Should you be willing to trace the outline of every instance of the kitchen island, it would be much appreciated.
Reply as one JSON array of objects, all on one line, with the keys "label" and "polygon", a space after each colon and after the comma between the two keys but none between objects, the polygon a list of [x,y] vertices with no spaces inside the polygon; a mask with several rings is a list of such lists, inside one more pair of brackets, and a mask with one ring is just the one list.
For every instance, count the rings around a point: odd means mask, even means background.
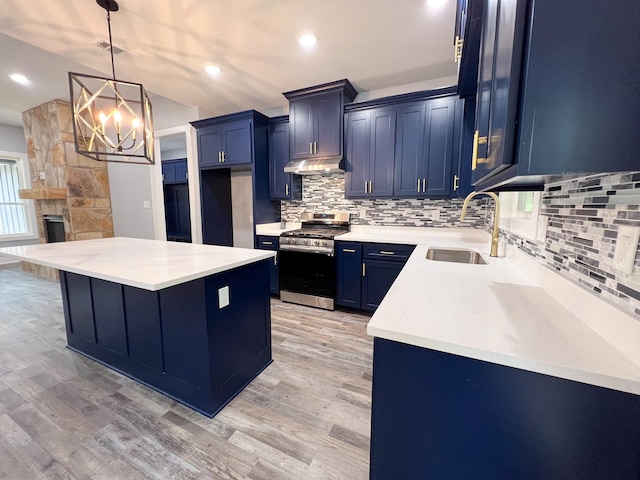
[{"label": "kitchen island", "polygon": [[213,416],[271,363],[271,342],[269,276],[269,260],[275,253],[266,251],[127,238],[107,238],[60,243],[1,248],[0,253],[30,262],[59,269],[68,347],[134,379],[208,416]]},{"label": "kitchen island", "polygon": [[[539,480],[543,478],[638,479],[640,464],[640,323],[511,246],[498,258],[489,257],[490,235],[478,229],[354,228],[339,241],[414,244],[416,248],[368,324],[368,333],[374,337],[374,354],[370,478],[375,479],[398,478],[497,479]],[[479,265],[432,261],[425,258],[429,248],[463,249],[480,253],[487,264]]]}]

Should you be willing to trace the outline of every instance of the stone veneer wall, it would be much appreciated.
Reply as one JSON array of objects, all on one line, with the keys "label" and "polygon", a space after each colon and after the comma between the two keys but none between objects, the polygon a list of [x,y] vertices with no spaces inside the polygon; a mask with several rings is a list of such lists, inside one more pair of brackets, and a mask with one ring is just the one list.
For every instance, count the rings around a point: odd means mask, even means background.
[{"label": "stone veneer wall", "polygon": [[[612,266],[619,226],[624,225],[640,226],[640,171],[631,173],[601,174],[547,185],[543,194],[541,214],[547,217],[547,231],[544,241],[533,242],[508,232],[501,232],[502,236],[510,243],[554,269],[560,274],[587,289],[604,300],[633,315],[640,320],[640,251],[636,252],[635,264],[632,276],[617,272]],[[485,228],[489,229],[492,224],[489,220]]]},{"label": "stone veneer wall", "polygon": [[[67,241],[113,237],[113,225],[107,164],[76,154],[73,141],[73,129],[70,103],[60,100],[54,100],[23,113],[23,123],[27,147],[32,188],[66,188],[68,197],[63,200],[34,200],[40,241],[46,244],[46,236],[43,215],[62,215]],[[57,279],[57,270],[23,262],[23,269],[37,274],[46,278]],[[45,176],[41,179],[41,171]]]},{"label": "stone veneer wall", "polygon": [[[307,211],[315,212],[326,211],[346,211],[351,213],[351,223],[357,225],[421,227],[445,227],[468,226],[480,228],[484,227],[487,215],[486,200],[471,200],[465,221],[459,221],[463,199],[457,199],[348,199],[344,198],[345,186],[345,174],[333,174],[329,175],[303,175],[303,197],[301,201],[281,201],[281,219],[292,222],[299,221],[300,214]],[[433,219],[433,211],[437,211],[438,219]],[[365,216],[360,215],[364,210]]]}]

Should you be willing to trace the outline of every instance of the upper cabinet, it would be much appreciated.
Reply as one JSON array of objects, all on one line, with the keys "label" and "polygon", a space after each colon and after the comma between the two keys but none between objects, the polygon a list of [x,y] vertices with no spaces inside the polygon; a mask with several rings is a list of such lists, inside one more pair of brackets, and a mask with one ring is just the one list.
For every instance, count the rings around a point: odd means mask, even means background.
[{"label": "upper cabinet", "polygon": [[[470,190],[461,188],[461,177],[458,167],[462,162],[463,144],[471,141],[472,130],[463,130],[463,106],[465,102],[452,95],[449,88],[429,93],[433,96],[425,99],[422,91],[422,99],[411,101],[416,95],[402,96],[364,104],[351,104],[346,107],[346,164],[345,195],[349,198],[399,198],[456,197]],[[470,150],[465,163],[470,164]]]},{"label": "upper cabinet", "polygon": [[235,115],[230,115],[192,123],[197,129],[199,166],[211,168],[243,164],[250,164],[252,160],[252,127],[251,118],[235,119]]},{"label": "upper cabinet", "polygon": [[283,94],[289,101],[290,160],[300,160],[324,157],[341,157],[343,153],[343,107],[346,102],[350,102],[356,97],[356,91],[348,80],[341,80],[335,82],[285,93]]},{"label": "upper cabinet", "polygon": [[480,182],[510,165],[513,161],[513,151],[518,103],[519,79],[526,12],[526,5],[524,1],[508,0],[487,0],[485,6],[480,54],[477,92],[476,131],[474,138],[474,153],[472,166],[474,183]]},{"label": "upper cabinet", "polygon": [[637,170],[640,156],[640,143],[636,141],[635,126],[640,123],[640,75],[636,68],[640,63],[640,37],[637,33],[637,20],[640,16],[640,2],[604,2],[596,0],[485,0],[477,89],[476,134],[473,179],[478,191],[540,187],[551,175],[627,171]]},{"label": "upper cabinet", "polygon": [[277,117],[271,118],[269,124],[269,164],[270,186],[271,198],[275,200],[297,200],[301,199],[302,187],[302,176],[284,172],[284,168],[289,161],[290,157],[289,128],[289,121],[288,116]]},{"label": "upper cabinet", "polygon": [[393,196],[393,166],[395,135],[396,108],[390,108],[376,108],[352,113],[347,116],[346,136],[347,156],[346,197],[371,197],[376,198]]},{"label": "upper cabinet", "polygon": [[455,28],[454,45],[454,51],[453,56],[458,65],[458,93],[461,98],[465,98],[475,96],[477,83],[479,50],[480,46],[482,29],[482,21],[484,6],[484,0],[458,0]]},{"label": "upper cabinet", "polygon": [[167,184],[170,183],[185,183],[188,181],[187,166],[187,159],[178,159],[176,160],[170,160],[162,161],[162,171],[163,183]]}]

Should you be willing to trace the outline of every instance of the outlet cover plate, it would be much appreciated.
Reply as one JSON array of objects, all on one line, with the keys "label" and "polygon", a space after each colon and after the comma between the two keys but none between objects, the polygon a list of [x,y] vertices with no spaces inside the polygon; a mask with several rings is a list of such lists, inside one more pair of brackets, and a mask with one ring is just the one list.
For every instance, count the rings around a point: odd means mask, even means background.
[{"label": "outlet cover plate", "polygon": [[622,225],[619,227],[614,256],[614,268],[621,272],[629,275],[633,273],[634,266],[638,244],[640,240],[640,227]]},{"label": "outlet cover plate", "polygon": [[218,290],[219,304],[219,309],[221,309],[229,305],[230,304],[229,293],[229,286],[224,286]]}]

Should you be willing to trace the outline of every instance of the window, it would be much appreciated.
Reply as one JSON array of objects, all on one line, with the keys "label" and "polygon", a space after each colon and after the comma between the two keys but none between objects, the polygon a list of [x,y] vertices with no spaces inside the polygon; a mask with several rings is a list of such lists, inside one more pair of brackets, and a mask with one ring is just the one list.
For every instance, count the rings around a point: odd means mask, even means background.
[{"label": "window", "polygon": [[0,155],[0,238],[17,238],[32,237],[32,226],[30,206],[27,201],[20,199],[17,191],[25,185],[21,162],[21,158],[8,155]]},{"label": "window", "polygon": [[532,241],[536,241],[539,237],[543,239],[545,234],[544,230],[546,217],[540,217],[539,214],[541,199],[541,192],[500,192],[501,209],[500,216],[500,228]]}]

